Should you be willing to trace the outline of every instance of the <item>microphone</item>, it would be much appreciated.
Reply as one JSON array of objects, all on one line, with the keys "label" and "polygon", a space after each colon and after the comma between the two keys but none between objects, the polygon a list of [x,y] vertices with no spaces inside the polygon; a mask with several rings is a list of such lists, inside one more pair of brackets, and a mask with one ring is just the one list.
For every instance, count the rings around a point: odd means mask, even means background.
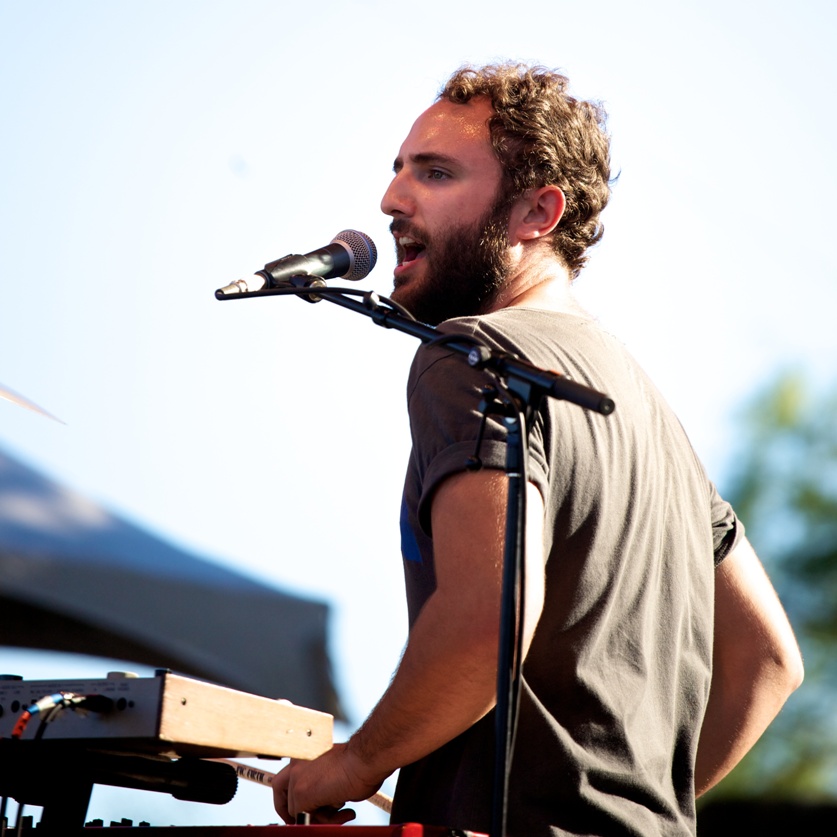
[{"label": "microphone", "polygon": [[241,279],[217,290],[214,295],[219,299],[227,296],[258,291],[264,288],[275,288],[297,275],[312,275],[322,279],[341,278],[353,281],[365,278],[374,267],[377,260],[377,249],[371,238],[364,233],[353,230],[345,230],[338,233],[328,245],[304,255],[291,254],[265,265],[264,269],[247,278]]}]

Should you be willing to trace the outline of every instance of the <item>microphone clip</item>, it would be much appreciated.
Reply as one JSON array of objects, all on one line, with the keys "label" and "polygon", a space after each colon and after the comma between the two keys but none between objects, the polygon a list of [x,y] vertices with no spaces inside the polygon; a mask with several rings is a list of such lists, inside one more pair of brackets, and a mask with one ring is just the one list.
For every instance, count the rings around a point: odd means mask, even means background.
[{"label": "microphone clip", "polygon": [[[278,282],[274,281],[270,283],[272,287],[291,287],[303,290],[307,289],[326,288],[327,284],[323,278],[310,274],[300,274],[289,277],[286,281]],[[304,293],[299,295],[307,301],[311,303],[315,303],[322,300],[322,296],[315,293]]]}]

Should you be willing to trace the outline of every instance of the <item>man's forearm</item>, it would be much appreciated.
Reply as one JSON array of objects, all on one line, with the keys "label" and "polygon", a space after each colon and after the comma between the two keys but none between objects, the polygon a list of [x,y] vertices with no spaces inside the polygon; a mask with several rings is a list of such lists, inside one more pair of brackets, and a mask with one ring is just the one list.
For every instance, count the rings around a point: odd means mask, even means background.
[{"label": "man's forearm", "polygon": [[[346,801],[367,799],[393,771],[426,755],[466,729],[487,712],[494,703],[497,628],[494,624],[484,637],[476,621],[464,619],[461,610],[435,594],[426,604],[411,633],[407,648],[390,686],[360,730],[344,745],[337,745],[329,752],[311,762],[292,761],[273,781],[276,810],[290,823],[299,811],[313,812],[316,822],[342,823],[353,816],[353,812],[340,810]],[[452,632],[446,638],[442,632],[445,623]],[[447,618],[437,617],[437,611]]]},{"label": "man's forearm", "polygon": [[383,779],[395,770],[428,754],[470,727],[491,709],[495,702],[498,636],[496,610],[492,607],[484,608],[491,613],[477,621],[458,616],[451,618],[455,605],[435,595],[427,602],[413,628],[403,657],[389,687],[364,724],[350,739],[348,747],[373,773]]},{"label": "man's forearm", "polygon": [[712,689],[700,737],[695,774],[695,796],[703,794],[724,778],[741,760],[758,740],[776,716],[797,684],[791,671],[778,666],[773,670],[764,669],[750,681],[749,688],[741,682],[741,670],[728,675],[713,677]]}]

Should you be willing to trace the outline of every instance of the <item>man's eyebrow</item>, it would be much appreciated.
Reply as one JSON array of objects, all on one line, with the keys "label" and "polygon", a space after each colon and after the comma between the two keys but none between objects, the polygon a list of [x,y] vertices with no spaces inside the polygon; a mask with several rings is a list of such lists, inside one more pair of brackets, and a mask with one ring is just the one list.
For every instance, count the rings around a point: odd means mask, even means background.
[{"label": "man's eyebrow", "polygon": [[[457,158],[437,152],[425,152],[410,155],[409,159],[411,163],[421,165],[429,165],[438,164],[452,166],[458,164]],[[402,169],[404,164],[403,158],[399,156],[395,160],[393,164],[393,171],[396,173]]]}]

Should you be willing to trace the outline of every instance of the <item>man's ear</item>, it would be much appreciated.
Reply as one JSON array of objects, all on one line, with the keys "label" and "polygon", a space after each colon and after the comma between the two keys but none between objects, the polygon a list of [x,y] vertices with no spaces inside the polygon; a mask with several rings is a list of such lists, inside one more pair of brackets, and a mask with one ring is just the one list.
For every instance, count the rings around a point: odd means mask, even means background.
[{"label": "man's ear", "polygon": [[524,241],[536,240],[550,234],[557,226],[564,212],[566,202],[564,194],[558,186],[549,185],[527,191],[512,207],[509,224],[509,241],[511,245]]}]

